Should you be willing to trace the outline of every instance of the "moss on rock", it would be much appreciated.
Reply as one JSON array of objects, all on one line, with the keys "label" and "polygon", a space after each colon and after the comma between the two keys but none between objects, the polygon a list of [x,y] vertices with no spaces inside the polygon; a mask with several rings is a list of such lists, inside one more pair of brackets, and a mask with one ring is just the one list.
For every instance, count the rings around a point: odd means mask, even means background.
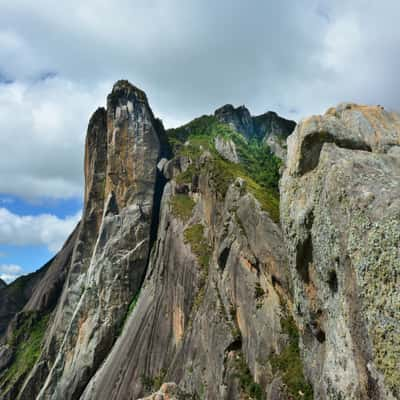
[{"label": "moss on rock", "polygon": [[282,331],[288,335],[289,342],[280,354],[276,354],[271,357],[270,360],[273,372],[282,376],[282,380],[286,386],[290,398],[298,400],[313,400],[313,392],[312,387],[306,380],[304,376],[302,363],[300,355],[299,342],[299,332],[291,314],[286,317],[281,322]]},{"label": "moss on rock", "polygon": [[185,194],[176,194],[171,198],[170,202],[172,211],[175,216],[181,219],[185,222],[191,217],[192,213],[195,203],[191,197]]}]

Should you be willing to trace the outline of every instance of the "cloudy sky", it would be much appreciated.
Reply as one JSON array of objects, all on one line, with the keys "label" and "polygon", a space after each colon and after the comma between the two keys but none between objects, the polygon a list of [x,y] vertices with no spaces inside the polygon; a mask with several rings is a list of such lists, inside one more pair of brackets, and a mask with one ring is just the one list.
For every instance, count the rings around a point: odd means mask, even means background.
[{"label": "cloudy sky", "polygon": [[51,0],[0,0],[0,276],[9,281],[18,275],[38,268],[59,248],[78,220],[81,208],[83,143],[88,119],[97,106],[103,105],[114,80],[125,78],[145,90],[156,115],[162,118],[167,127],[178,125],[227,103],[246,104],[255,115],[272,109],[286,117],[298,120],[310,114],[320,113],[330,106],[342,101],[380,104],[390,109],[399,110],[400,65],[400,1],[327,0],[141,0],[72,0],[55,2]]}]

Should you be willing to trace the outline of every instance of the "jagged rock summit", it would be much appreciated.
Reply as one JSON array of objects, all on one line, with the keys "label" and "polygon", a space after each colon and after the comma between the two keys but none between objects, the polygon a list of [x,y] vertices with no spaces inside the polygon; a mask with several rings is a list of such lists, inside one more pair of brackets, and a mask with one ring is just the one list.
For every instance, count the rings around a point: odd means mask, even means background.
[{"label": "jagged rock summit", "polygon": [[223,106],[212,116],[202,116],[181,127],[165,131],[160,120],[154,117],[144,92],[125,81],[117,81],[107,99],[107,108],[98,108],[89,120],[85,149],[85,188],[83,217],[59,253],[38,271],[0,289],[0,400],[68,400],[207,399],[306,400],[317,399],[399,399],[400,321],[399,245],[400,241],[400,116],[377,107],[343,104],[301,122],[288,140],[288,156],[278,192],[279,171],[282,165],[268,139],[276,137],[283,152],[295,123],[270,112],[253,118],[245,107]]},{"label": "jagged rock summit", "polygon": [[232,104],[227,104],[217,109],[214,113],[215,117],[222,123],[227,123],[239,132],[243,134],[245,138],[249,140],[254,139],[263,142],[268,145],[273,153],[283,161],[286,157],[286,139],[293,131],[296,125],[294,121],[288,120],[281,117],[276,113],[272,111],[256,116],[252,116],[247,108],[243,105],[236,108]]}]

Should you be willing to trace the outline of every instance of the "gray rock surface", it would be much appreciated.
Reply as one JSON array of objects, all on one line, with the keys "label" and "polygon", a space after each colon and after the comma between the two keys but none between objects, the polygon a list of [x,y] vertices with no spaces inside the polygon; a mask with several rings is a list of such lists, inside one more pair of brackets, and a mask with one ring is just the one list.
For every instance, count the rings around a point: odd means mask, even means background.
[{"label": "gray rock surface", "polygon": [[149,107],[144,93],[124,80],[115,84],[107,100],[107,110],[97,109],[89,124],[86,144],[85,167],[85,208],[67,279],[44,350],[20,394],[20,399],[31,398],[40,387],[37,399],[75,399],[79,397],[91,376],[101,363],[114,343],[130,302],[139,289],[143,279],[148,259],[156,178],[156,167],[160,152],[159,134],[156,130],[160,128]]},{"label": "gray rock surface", "polygon": [[[111,399],[137,398],[149,392],[148,382],[175,381],[184,393],[211,399],[231,399],[246,396],[238,378],[245,370],[249,380],[254,378],[263,392],[274,383],[274,376],[268,361],[270,354],[281,351],[287,340],[281,329],[282,301],[288,298],[288,279],[286,267],[286,256],[279,227],[275,224],[246,190],[244,181],[239,180],[231,186],[224,201],[217,200],[209,175],[200,173],[199,186],[188,194],[194,203],[190,218],[185,220],[175,215],[172,204],[176,195],[177,184],[173,178],[165,188],[161,208],[161,214],[157,241],[154,246],[146,278],[134,309],[126,322],[124,329],[111,352],[84,392],[82,399]],[[201,233],[192,243],[187,235],[192,228],[202,226]],[[175,176],[183,162],[175,160]],[[284,389],[277,386],[276,391],[283,393]],[[204,157],[200,157],[201,162],[208,163]]]},{"label": "gray rock surface", "polygon": [[[215,111],[214,115],[220,122],[228,124],[238,132],[242,133],[247,140],[255,139],[268,145],[273,153],[282,160],[286,160],[286,139],[293,131],[296,125],[294,121],[284,119],[274,112],[270,111],[258,116],[251,116],[250,112],[244,105],[236,108],[229,104],[221,107]],[[225,156],[225,158],[230,159]]]},{"label": "gray rock surface", "polygon": [[234,163],[239,163],[239,158],[237,154],[235,143],[230,139],[227,139],[220,136],[216,136],[214,141],[216,149],[223,158]]},{"label": "gray rock surface", "polygon": [[400,200],[400,159],[394,150],[400,143],[400,116],[377,107],[358,106],[353,104],[342,104],[323,115],[309,118],[300,123],[288,141],[288,163],[281,182],[281,218],[287,244],[297,320],[301,328],[302,352],[307,375],[313,383],[315,399],[400,399]]}]

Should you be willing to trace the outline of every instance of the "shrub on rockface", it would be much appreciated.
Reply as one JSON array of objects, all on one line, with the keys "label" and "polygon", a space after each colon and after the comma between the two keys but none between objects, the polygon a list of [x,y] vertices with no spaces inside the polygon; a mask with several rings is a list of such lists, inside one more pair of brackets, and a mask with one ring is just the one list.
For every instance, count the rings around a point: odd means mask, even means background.
[{"label": "shrub on rockface", "polygon": [[305,379],[303,371],[303,365],[301,359],[299,345],[299,332],[292,316],[288,314],[281,322],[282,331],[288,335],[289,342],[283,350],[278,354],[271,355],[270,361],[273,372],[281,376],[284,383],[291,398],[297,400],[313,400],[313,390],[311,385]]},{"label": "shrub on rockface", "polygon": [[195,203],[192,198],[185,194],[176,194],[171,198],[170,203],[172,209],[172,213],[177,217],[181,219],[185,222],[189,219],[192,213]]},{"label": "shrub on rockface", "polygon": [[35,312],[28,312],[20,315],[21,320],[18,324],[8,341],[8,345],[14,348],[14,359],[10,366],[4,371],[0,377],[0,389],[5,392],[17,382],[28,374],[33,367],[40,354],[42,342],[47,325],[49,317],[48,315],[40,315]]}]

